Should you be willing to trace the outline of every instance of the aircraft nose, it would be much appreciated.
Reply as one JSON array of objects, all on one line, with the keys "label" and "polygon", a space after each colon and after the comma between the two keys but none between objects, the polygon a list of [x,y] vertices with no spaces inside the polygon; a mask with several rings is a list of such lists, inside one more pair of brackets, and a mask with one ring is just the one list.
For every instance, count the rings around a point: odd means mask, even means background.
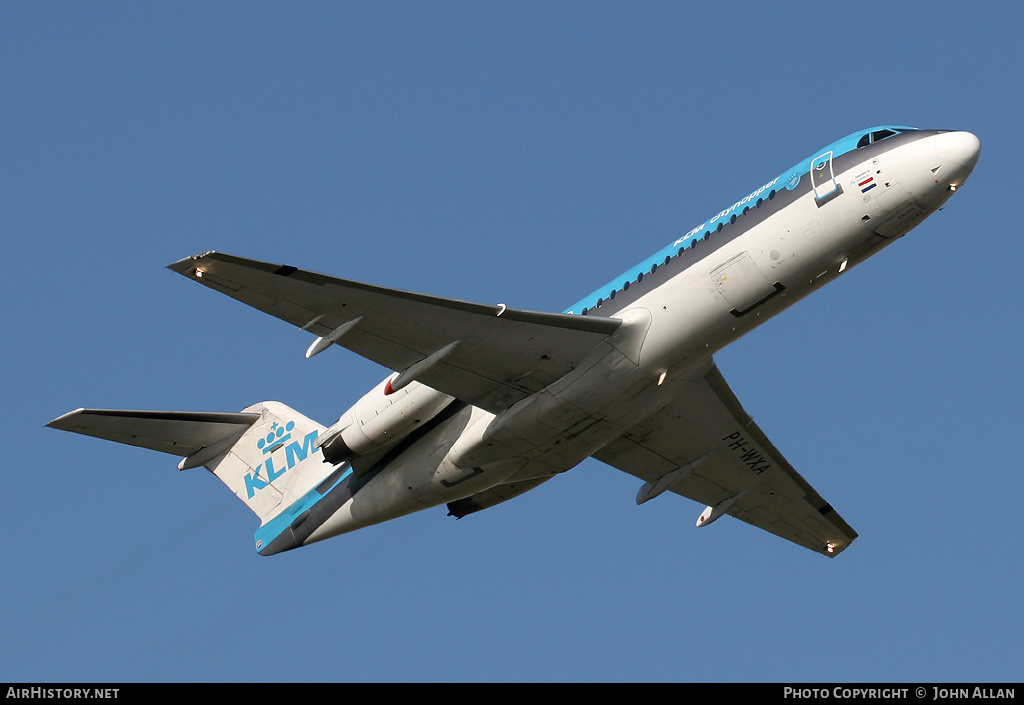
[{"label": "aircraft nose", "polygon": [[980,141],[974,134],[964,131],[954,131],[937,135],[934,142],[936,155],[943,163],[953,162],[966,169],[967,175],[973,170],[979,158],[981,146]]}]

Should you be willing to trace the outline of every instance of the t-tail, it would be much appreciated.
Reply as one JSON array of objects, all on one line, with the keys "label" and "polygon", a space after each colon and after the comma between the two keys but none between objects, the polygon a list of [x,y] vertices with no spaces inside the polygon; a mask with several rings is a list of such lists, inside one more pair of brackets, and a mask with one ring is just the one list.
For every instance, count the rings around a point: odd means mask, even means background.
[{"label": "t-tail", "polygon": [[323,453],[314,441],[326,428],[280,402],[266,401],[251,406],[238,413],[78,409],[49,422],[50,427],[160,451],[182,457],[177,467],[182,470],[204,466],[215,475],[261,519],[261,530],[256,531],[256,549],[262,549],[262,528],[283,514],[292,513],[335,468],[323,461]]}]

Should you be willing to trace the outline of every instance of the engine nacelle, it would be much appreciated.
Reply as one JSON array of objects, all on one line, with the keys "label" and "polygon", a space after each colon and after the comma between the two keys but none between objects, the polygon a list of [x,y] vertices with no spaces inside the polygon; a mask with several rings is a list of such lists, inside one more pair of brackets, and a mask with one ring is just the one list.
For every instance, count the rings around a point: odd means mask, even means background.
[{"label": "engine nacelle", "polygon": [[336,464],[360,455],[364,455],[399,441],[445,408],[454,398],[414,381],[398,390],[391,390],[392,375],[380,383],[343,414],[338,421],[317,438],[314,445],[322,449],[325,462]]}]

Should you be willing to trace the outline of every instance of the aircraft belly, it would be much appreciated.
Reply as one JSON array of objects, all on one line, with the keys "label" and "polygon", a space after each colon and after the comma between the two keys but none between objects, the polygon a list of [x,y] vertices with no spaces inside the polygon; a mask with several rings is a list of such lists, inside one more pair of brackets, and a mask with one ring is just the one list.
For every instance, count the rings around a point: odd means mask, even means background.
[{"label": "aircraft belly", "polygon": [[[637,302],[651,311],[654,317],[645,340],[640,361],[643,368],[668,370],[669,379],[686,371],[838,275],[840,266],[861,242],[879,239],[871,226],[861,220],[860,199],[850,189],[818,206],[811,193],[754,227],[728,245],[697,262]],[[839,179],[849,178],[849,171],[839,175]]]},{"label": "aircraft belly", "polygon": [[730,307],[730,311],[746,311],[770,295],[775,289],[751,258],[745,251],[734,256],[711,272],[711,278],[717,291]]},{"label": "aircraft belly", "polygon": [[347,502],[311,533],[304,543],[308,544],[435,506],[448,500],[437,496],[431,491],[430,480],[436,467],[436,460],[432,461],[429,445],[419,445],[407,450],[357,490]]}]

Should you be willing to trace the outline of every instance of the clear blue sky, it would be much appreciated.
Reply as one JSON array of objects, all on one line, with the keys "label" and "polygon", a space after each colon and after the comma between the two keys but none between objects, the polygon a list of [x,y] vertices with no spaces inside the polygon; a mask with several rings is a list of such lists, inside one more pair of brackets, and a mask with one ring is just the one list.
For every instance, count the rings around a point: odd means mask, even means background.
[{"label": "clear blue sky", "polygon": [[[1022,638],[1021,293],[1019,32],[1024,20],[1019,3],[737,4],[567,2],[473,3],[78,3],[0,3],[0,225],[4,243],[2,383],[7,407],[0,596],[0,681],[380,681],[605,680],[740,681],[1021,681]],[[307,335],[163,269],[185,255],[212,249],[401,288],[527,309],[560,310],[822,146],[852,131],[884,122],[972,130],[984,144],[980,164],[960,194],[912,234],[721,353],[718,363],[744,405],[787,458],[861,534],[849,551],[830,561],[728,518],[698,532],[699,505],[669,495],[637,508],[637,480],[592,460],[517,500],[457,522],[436,509],[269,559],[251,550],[257,518],[202,469],[178,473],[173,457],[46,429],[48,420],[79,406],[235,411],[262,399],[278,399],[328,424],[387,372],[340,349],[306,361]]]}]

